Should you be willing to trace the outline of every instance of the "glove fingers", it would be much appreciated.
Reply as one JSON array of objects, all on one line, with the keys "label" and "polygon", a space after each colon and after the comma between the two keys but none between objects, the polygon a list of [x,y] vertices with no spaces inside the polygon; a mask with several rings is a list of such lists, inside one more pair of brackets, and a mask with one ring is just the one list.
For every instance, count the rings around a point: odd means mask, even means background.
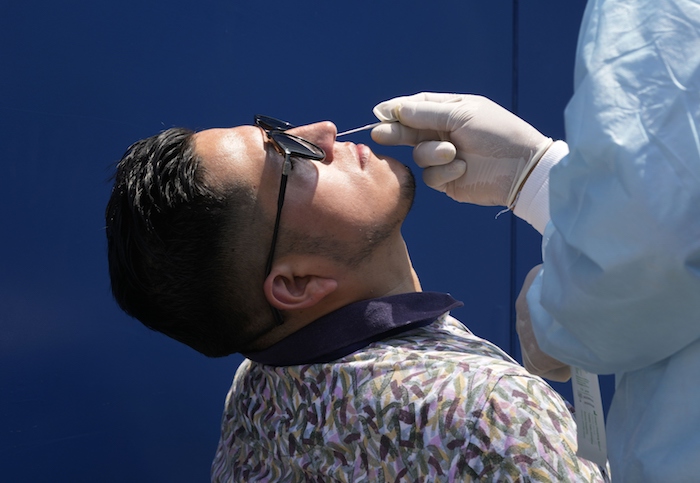
[{"label": "glove fingers", "polygon": [[441,103],[458,102],[464,99],[465,95],[463,94],[447,93],[425,92],[420,93],[412,96],[407,96],[405,100],[414,102],[421,101],[436,102]]},{"label": "glove fingers", "polygon": [[399,119],[396,112],[402,101],[402,100],[406,98],[398,97],[393,99],[383,102],[377,105],[373,108],[373,112],[376,117],[381,121],[390,121]]},{"label": "glove fingers", "polygon": [[557,382],[567,382],[571,377],[571,366],[567,365],[547,372],[540,377]]},{"label": "glove fingers", "polygon": [[373,108],[374,115],[381,121],[389,121],[398,120],[398,110],[403,103],[410,101],[419,102],[423,100],[425,93],[421,93],[410,96],[400,96],[380,103]]},{"label": "glove fingers", "polygon": [[420,142],[420,134],[417,130],[404,126],[397,122],[382,124],[372,129],[371,134],[372,139],[379,144],[388,145],[403,145],[414,146]]},{"label": "glove fingers", "polygon": [[527,275],[523,284],[521,291],[516,300],[516,330],[519,337],[523,362],[526,369],[530,372],[550,380],[561,382],[567,381],[570,377],[570,366],[549,356],[540,349],[533,331],[527,299],[527,292],[543,266],[541,264],[533,267]]},{"label": "glove fingers", "polygon": [[422,174],[425,184],[430,187],[439,191],[444,192],[448,183],[455,180],[465,174],[467,169],[467,165],[465,161],[456,159],[446,165],[431,166],[425,169]]},{"label": "glove fingers", "polygon": [[447,103],[462,101],[465,95],[448,93],[421,92],[410,96],[400,96],[377,104],[373,109],[374,115],[381,121],[399,120],[398,111],[404,103],[421,103],[425,102],[434,103]]},{"label": "glove fingers", "polygon": [[534,349],[532,342],[529,344],[521,339],[520,344],[523,361],[523,366],[532,374],[537,375],[546,379],[558,382],[565,382],[569,380],[571,376],[571,368],[570,366],[550,357],[539,351],[539,347],[534,342]]},{"label": "glove fingers", "polygon": [[417,145],[413,151],[413,158],[417,165],[422,168],[427,168],[431,166],[435,166],[444,165],[453,161],[456,154],[456,148],[452,143],[443,141],[426,141]]},{"label": "glove fingers", "polygon": [[455,107],[459,105],[453,102],[438,102],[424,101],[420,102],[408,101],[403,101],[401,105],[395,108],[395,113],[402,124],[420,130],[426,130],[447,132],[451,132],[450,125],[462,125],[459,123],[455,123],[452,119]]}]

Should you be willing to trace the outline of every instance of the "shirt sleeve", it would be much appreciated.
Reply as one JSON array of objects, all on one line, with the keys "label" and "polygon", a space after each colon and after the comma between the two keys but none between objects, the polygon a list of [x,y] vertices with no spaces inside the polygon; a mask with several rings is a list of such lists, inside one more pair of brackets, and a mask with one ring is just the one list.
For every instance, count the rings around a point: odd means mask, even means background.
[{"label": "shirt sleeve", "polygon": [[543,243],[543,268],[528,292],[528,299],[534,332],[541,348],[557,359],[600,374],[635,370],[666,358],[700,337],[700,135],[700,6],[697,1],[590,0],[587,6],[577,49],[574,95],[565,111],[566,135],[570,153],[550,170],[550,221],[545,231]]}]

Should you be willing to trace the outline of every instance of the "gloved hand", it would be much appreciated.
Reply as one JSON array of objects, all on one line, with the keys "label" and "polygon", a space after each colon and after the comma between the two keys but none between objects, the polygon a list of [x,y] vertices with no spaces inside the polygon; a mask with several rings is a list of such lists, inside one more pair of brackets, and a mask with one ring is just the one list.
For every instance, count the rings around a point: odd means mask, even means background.
[{"label": "gloved hand", "polygon": [[471,95],[432,93],[422,93],[411,96],[399,97],[378,104],[374,109],[375,115],[381,120],[398,120],[399,122],[383,124],[373,129],[372,136],[375,142],[387,145],[406,145],[415,146],[413,153],[415,162],[424,169],[423,178],[426,184],[458,201],[486,205],[502,205],[512,208],[517,194],[531,171],[552,142],[527,123],[497,104],[484,97]]},{"label": "gloved hand", "polygon": [[531,373],[553,381],[562,382],[568,381],[571,376],[571,370],[570,366],[555,359],[541,351],[533,332],[531,322],[529,309],[526,298],[526,294],[542,265],[541,264],[534,267],[527,275],[520,293],[516,301],[516,329],[519,336],[524,366]]}]

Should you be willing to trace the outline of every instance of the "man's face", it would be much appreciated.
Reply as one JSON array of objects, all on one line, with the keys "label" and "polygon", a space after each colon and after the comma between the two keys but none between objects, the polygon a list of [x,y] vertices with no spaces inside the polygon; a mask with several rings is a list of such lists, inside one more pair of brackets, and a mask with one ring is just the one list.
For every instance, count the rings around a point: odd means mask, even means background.
[{"label": "man's face", "polygon": [[[411,206],[414,188],[413,178],[408,168],[392,158],[376,156],[367,146],[335,142],[336,126],[329,122],[323,122],[298,127],[287,131],[319,145],[326,153],[326,159],[320,162],[303,159],[292,159],[293,167],[289,175],[280,226],[279,253],[285,253],[285,242],[290,240],[290,233],[329,240],[339,246],[363,248],[388,236],[399,233],[400,225]],[[284,156],[278,153],[260,128],[252,126],[240,126],[236,128],[203,130],[195,135],[195,150],[202,160],[208,182],[214,187],[223,188],[236,181],[245,182],[252,187],[272,223],[275,213]]]}]

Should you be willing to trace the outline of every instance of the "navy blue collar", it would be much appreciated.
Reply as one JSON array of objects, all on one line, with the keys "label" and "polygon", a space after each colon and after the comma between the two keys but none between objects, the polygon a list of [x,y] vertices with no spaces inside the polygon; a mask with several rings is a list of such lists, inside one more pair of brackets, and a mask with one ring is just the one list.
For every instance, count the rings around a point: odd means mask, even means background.
[{"label": "navy blue collar", "polygon": [[244,356],[254,361],[268,365],[283,366],[330,362],[362,348],[371,343],[414,328],[429,325],[441,315],[452,309],[464,305],[447,294],[434,292],[414,292],[356,302],[341,308],[318,319],[270,347],[261,351],[244,353]]}]

